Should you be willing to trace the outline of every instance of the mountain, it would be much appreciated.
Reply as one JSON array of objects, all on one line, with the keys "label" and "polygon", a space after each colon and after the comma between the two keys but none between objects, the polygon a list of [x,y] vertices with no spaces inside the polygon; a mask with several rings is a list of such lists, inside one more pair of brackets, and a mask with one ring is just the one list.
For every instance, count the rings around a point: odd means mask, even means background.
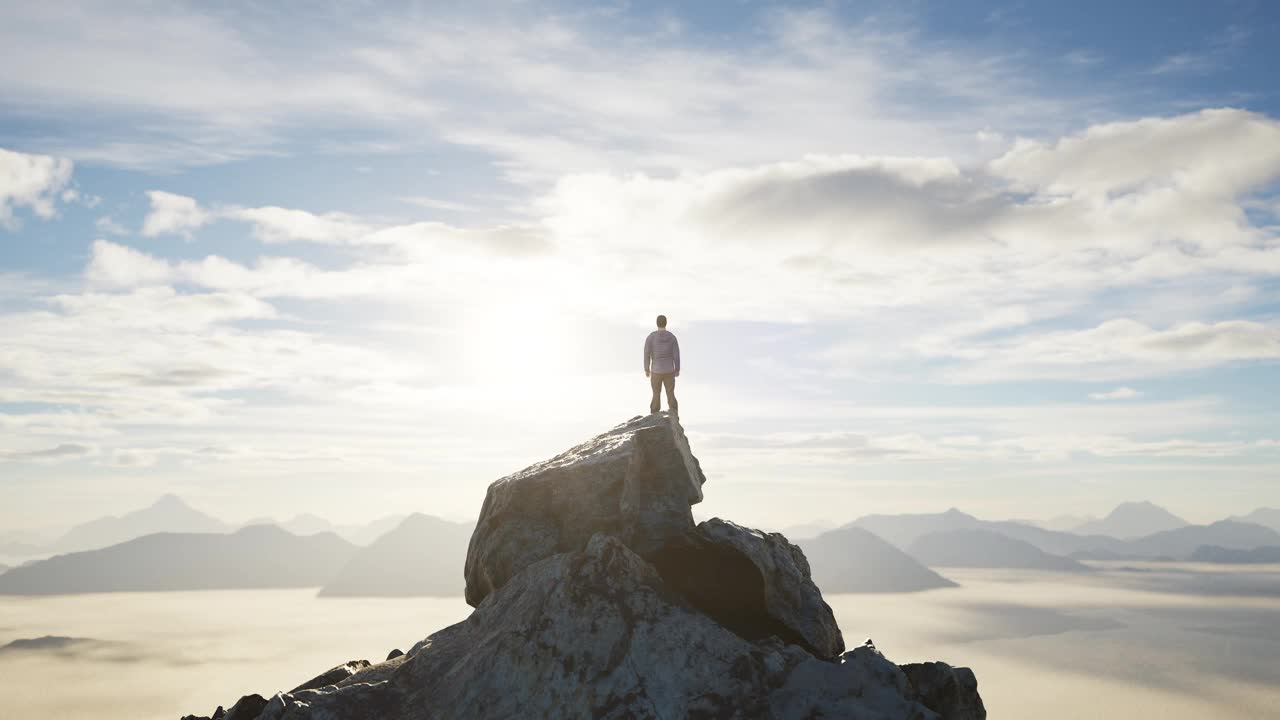
[{"label": "mountain", "polygon": [[836,527],[834,523],[823,521],[817,521],[815,522],[801,523],[784,527],[777,531],[793,542],[804,539],[810,539],[815,537],[824,532],[830,531]]},{"label": "mountain", "polygon": [[[338,525],[333,530],[342,537],[357,545],[366,546],[375,541],[401,524],[407,517],[406,515],[398,514],[383,517],[364,524]],[[472,522],[468,527],[474,526]]]},{"label": "mountain", "polygon": [[1071,531],[1083,525],[1097,520],[1096,516],[1076,515],[1060,515],[1046,520],[1032,521],[1023,521],[1027,524],[1033,525],[1047,530],[1056,531]]},{"label": "mountain", "polygon": [[953,582],[922,565],[916,560],[866,529],[855,527],[847,527],[823,533],[812,539],[799,541],[799,545],[808,559],[815,584],[828,593],[903,592],[955,586]]},{"label": "mountain", "polygon": [[1272,508],[1259,508],[1246,515],[1240,516],[1233,516],[1227,519],[1235,521],[1251,523],[1264,526],[1276,531],[1280,533],[1280,509]]},{"label": "mountain", "polygon": [[864,529],[904,551],[921,536],[930,533],[953,530],[981,528],[984,522],[955,508],[942,513],[923,514],[867,515],[853,521],[850,525]]},{"label": "mountain", "polygon": [[279,678],[260,676],[252,681],[268,695],[242,695],[230,712],[214,711],[211,717],[370,720],[534,718],[934,718],[977,720],[987,717],[972,670],[939,662],[893,664],[869,642],[848,651],[832,610],[813,581],[803,553],[783,537],[712,518],[696,524],[690,507],[701,502],[706,478],[678,421],[665,412],[638,416],[555,457],[493,482],[488,488],[476,526],[462,561],[470,616],[377,663],[350,661],[322,672],[297,673],[309,679],[288,692],[278,692]]},{"label": "mountain", "polygon": [[1203,545],[1195,549],[1189,558],[1191,561],[1230,564],[1263,564],[1280,563],[1280,546],[1266,546],[1245,550],[1223,548],[1218,546]]},{"label": "mountain", "polygon": [[322,532],[334,532],[335,528],[329,521],[314,514],[304,513],[287,520],[277,520],[267,516],[261,516],[250,519],[241,525],[242,528],[264,525],[273,525],[295,535],[310,535]]},{"label": "mountain", "polygon": [[255,517],[243,523],[240,527],[250,527],[256,525],[274,525],[298,535],[307,535],[328,531],[333,532],[356,545],[365,546],[395,528],[407,516],[403,515],[395,515],[383,517],[368,523],[358,524],[336,525],[321,517],[308,513],[299,515],[287,520],[279,521],[267,516]]},{"label": "mountain", "polygon": [[1280,545],[1280,533],[1260,525],[1224,520],[1207,525],[1189,526],[1153,534],[1127,543],[1127,551],[1133,555],[1149,557],[1163,556],[1175,558],[1188,558],[1202,545],[1211,545],[1233,550],[1250,550],[1258,547]]},{"label": "mountain", "polygon": [[466,554],[473,527],[416,513],[404,519],[397,527],[355,553],[335,578],[321,589],[320,596],[460,596],[464,588],[462,560]]},{"label": "mountain", "polygon": [[329,532],[300,538],[274,526],[254,526],[229,534],[161,533],[148,535],[102,549],[61,555],[10,570],[0,576],[0,594],[34,595],[100,592],[315,587],[329,581],[354,553],[356,547]]},{"label": "mountain", "polygon": [[1161,507],[1149,502],[1123,502],[1103,519],[1084,523],[1074,529],[1075,534],[1088,535],[1103,535],[1123,539],[1132,539],[1189,526],[1188,522]]},{"label": "mountain", "polygon": [[1047,553],[1027,542],[1015,539],[994,531],[982,529],[967,529],[932,533],[919,537],[911,546],[910,555],[931,567],[1011,568],[1062,571],[1089,571],[1089,567],[1072,559]]},{"label": "mountain", "polygon": [[149,507],[119,516],[104,517],[74,527],[45,550],[51,553],[62,553],[102,548],[154,533],[221,533],[230,530],[230,525],[190,507],[175,495],[166,494]]},{"label": "mountain", "polygon": [[1050,554],[1064,556],[1083,551],[1105,551],[1116,550],[1125,544],[1120,539],[1103,536],[1084,536],[1071,533],[1054,531],[1015,521],[984,521],[953,508],[943,513],[927,514],[876,515],[863,516],[849,525],[864,528],[906,552],[919,537],[930,533],[969,529],[986,529],[1029,543]]}]

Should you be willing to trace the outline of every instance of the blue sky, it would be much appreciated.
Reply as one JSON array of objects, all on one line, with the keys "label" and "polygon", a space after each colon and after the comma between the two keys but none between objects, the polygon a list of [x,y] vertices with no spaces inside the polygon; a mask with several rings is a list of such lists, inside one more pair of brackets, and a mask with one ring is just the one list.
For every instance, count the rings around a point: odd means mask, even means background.
[{"label": "blue sky", "polygon": [[351,522],[410,507],[455,518],[473,516],[488,482],[646,408],[639,348],[656,312],[669,314],[686,356],[679,388],[687,427],[713,483],[702,511],[768,526],[881,512],[962,509],[991,517],[1102,513],[1121,500],[1149,498],[1197,521],[1279,504],[1280,96],[1268,69],[1279,66],[1280,12],[1269,3],[926,3],[470,4],[464,9],[415,4],[203,5],[128,3],[5,4],[0,60],[0,528],[35,530],[129,509],[169,491],[231,519],[312,512]]}]

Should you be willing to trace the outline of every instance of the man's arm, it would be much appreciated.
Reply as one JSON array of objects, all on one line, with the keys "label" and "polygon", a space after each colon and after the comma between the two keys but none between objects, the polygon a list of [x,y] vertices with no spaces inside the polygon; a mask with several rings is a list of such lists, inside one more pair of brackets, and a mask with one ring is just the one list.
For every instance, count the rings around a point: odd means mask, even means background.
[{"label": "man's arm", "polygon": [[652,343],[653,337],[652,332],[646,339],[644,346],[644,356],[643,361],[644,371],[647,377],[650,373],[651,360],[652,352]]},{"label": "man's arm", "polygon": [[673,334],[673,348],[674,370],[674,374],[678,376],[681,368],[680,359],[680,353],[678,340]]}]

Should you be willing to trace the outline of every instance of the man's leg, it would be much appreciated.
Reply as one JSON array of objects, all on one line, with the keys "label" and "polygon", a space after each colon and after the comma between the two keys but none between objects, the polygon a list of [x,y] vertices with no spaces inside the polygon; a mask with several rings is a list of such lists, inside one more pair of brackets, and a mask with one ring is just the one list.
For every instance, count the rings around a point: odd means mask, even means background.
[{"label": "man's leg", "polygon": [[675,383],[675,377],[674,373],[665,374],[663,382],[665,386],[667,401],[670,412],[674,415],[678,415],[678,403],[676,399],[674,391]]},{"label": "man's leg", "polygon": [[652,394],[652,398],[650,406],[651,414],[659,412],[660,403],[660,393],[662,386],[662,374],[654,372],[650,375]]}]

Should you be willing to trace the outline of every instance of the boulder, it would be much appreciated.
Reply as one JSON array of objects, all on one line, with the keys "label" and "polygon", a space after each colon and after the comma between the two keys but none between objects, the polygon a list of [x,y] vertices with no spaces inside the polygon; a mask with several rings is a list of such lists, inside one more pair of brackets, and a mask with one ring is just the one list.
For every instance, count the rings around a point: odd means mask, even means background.
[{"label": "boulder", "polygon": [[749,529],[718,518],[699,523],[693,542],[658,551],[649,559],[672,589],[726,627],[748,639],[757,640],[771,635],[802,646],[817,657],[832,659],[844,652],[844,641],[831,609],[810,577],[810,569],[803,552],[780,534]]},{"label": "boulder", "polygon": [[986,711],[977,690],[976,677],[969,668],[954,668],[942,662],[927,662],[903,665],[901,669],[911,683],[913,691],[920,700],[938,713],[943,720],[986,720]]},{"label": "boulder", "polygon": [[464,572],[466,601],[474,607],[523,568],[558,553],[581,550],[594,534],[603,532],[617,537],[642,556],[687,540],[694,527],[690,506],[701,501],[705,477],[678,421],[665,412],[635,418],[550,459],[491,483],[468,548]]}]

